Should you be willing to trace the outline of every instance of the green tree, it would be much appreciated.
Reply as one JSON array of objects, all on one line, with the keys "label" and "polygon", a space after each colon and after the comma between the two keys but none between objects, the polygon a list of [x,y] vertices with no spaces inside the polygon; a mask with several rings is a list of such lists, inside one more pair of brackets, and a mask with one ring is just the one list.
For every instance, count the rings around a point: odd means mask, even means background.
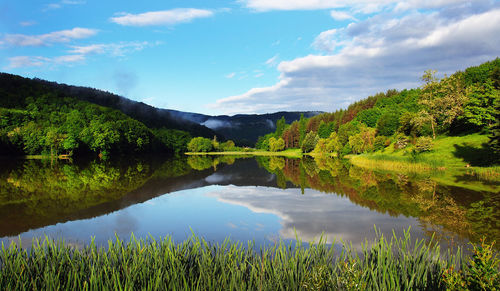
[{"label": "green tree", "polygon": [[388,136],[392,136],[400,126],[400,116],[398,113],[392,112],[387,112],[380,116],[380,117],[376,123],[376,128],[379,135]]},{"label": "green tree", "polygon": [[318,135],[314,132],[311,131],[307,133],[301,148],[304,153],[307,153],[313,151],[316,146],[317,142],[318,144],[319,139]]},{"label": "green tree", "polygon": [[420,103],[426,107],[426,112],[428,114],[434,140],[436,135],[436,125],[439,124],[444,129],[448,128],[463,112],[463,108],[467,100],[465,89],[464,74],[462,73],[457,73],[449,77],[446,77],[441,80],[437,79],[434,75],[436,71],[426,70],[422,78],[425,83],[423,87]]},{"label": "green tree", "polygon": [[275,152],[283,150],[285,145],[284,142],[284,141],[281,137],[277,139],[273,137],[272,136],[269,140],[269,150],[273,152]]},{"label": "green tree", "polygon": [[208,152],[212,150],[213,149],[212,140],[202,137],[195,137],[188,143],[187,147],[190,152]]},{"label": "green tree", "polygon": [[351,148],[354,153],[358,153],[369,152],[374,150],[374,146],[376,131],[376,129],[370,128],[365,126],[361,127],[361,128],[359,133],[349,137],[349,144]]},{"label": "green tree", "polygon": [[483,128],[492,125],[495,121],[495,109],[494,105],[496,100],[500,98],[499,90],[495,89],[490,78],[485,83],[479,84],[472,84],[467,89],[467,102],[463,109],[463,115],[458,118],[477,128]]},{"label": "green tree", "polygon": [[286,121],[284,116],[283,116],[276,122],[276,126],[275,137],[277,138],[281,137],[285,129],[286,125]]},{"label": "green tree", "polygon": [[227,141],[220,144],[220,149],[223,151],[232,151],[236,149],[236,147],[234,141],[230,140]]},{"label": "green tree", "polygon": [[299,145],[302,145],[304,139],[306,134],[307,121],[304,117],[304,114],[301,114],[299,122]]},{"label": "green tree", "polygon": [[370,127],[374,127],[377,125],[377,121],[378,121],[382,114],[381,110],[379,108],[375,107],[373,108],[367,109],[362,111],[358,113],[357,117],[357,121],[358,120],[363,123]]}]

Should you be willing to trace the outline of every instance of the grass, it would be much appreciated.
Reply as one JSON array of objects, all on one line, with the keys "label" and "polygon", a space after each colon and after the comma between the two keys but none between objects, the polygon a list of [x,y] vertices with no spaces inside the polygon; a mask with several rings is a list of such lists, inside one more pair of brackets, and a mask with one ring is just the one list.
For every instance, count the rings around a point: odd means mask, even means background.
[{"label": "grass", "polygon": [[464,256],[460,250],[455,253],[442,254],[437,244],[420,240],[412,241],[407,230],[403,237],[386,239],[381,233],[370,245],[366,244],[360,256],[346,243],[340,252],[333,246],[326,245],[323,239],[305,249],[299,241],[294,247],[281,242],[271,247],[254,250],[251,242],[245,247],[240,243],[227,240],[220,244],[211,244],[195,236],[179,244],[174,243],[171,238],[138,240],[133,237],[126,243],[118,239],[109,242],[108,248],[99,248],[93,242],[80,250],[62,243],[49,240],[35,241],[29,250],[19,248],[15,243],[0,250],[0,289],[5,290],[156,290],[176,290],[180,289],[199,290],[287,290],[294,289],[317,290],[442,290],[462,284],[467,287],[475,287],[475,282],[483,283],[487,291],[499,283],[499,263],[490,245],[483,244],[473,247],[472,257]]},{"label": "grass", "polygon": [[471,135],[438,137],[434,142],[433,150],[417,154],[412,153],[413,145],[401,150],[395,150],[392,145],[380,151],[355,156],[353,155],[347,156],[353,164],[362,167],[390,171],[396,171],[404,173],[433,173],[440,172],[442,173],[438,178],[440,182],[451,185],[459,186],[478,190],[482,190],[482,185],[474,185],[474,182],[482,182],[489,183],[493,190],[497,190],[500,182],[500,167],[496,166],[486,166],[494,163],[495,156],[486,144],[488,137],[484,135],[476,134]]},{"label": "grass", "polygon": [[351,155],[347,156],[353,165],[361,167],[367,168],[383,170],[388,171],[395,171],[409,174],[444,170],[444,167],[438,167],[438,166],[423,162],[413,162],[406,160],[398,159],[392,156],[388,155],[382,155],[366,156],[362,155],[358,156]]},{"label": "grass", "polygon": [[283,151],[273,152],[262,150],[240,151],[215,152],[187,152],[186,155],[240,155],[261,156],[279,156],[291,158],[301,158],[302,156],[302,151],[299,149],[288,149]]}]

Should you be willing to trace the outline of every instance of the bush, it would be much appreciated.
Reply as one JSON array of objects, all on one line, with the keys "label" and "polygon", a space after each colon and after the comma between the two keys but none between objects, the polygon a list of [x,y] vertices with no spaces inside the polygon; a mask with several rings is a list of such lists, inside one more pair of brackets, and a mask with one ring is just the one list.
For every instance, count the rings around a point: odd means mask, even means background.
[{"label": "bush", "polygon": [[433,141],[431,137],[418,137],[415,144],[415,151],[418,153],[429,151],[431,151],[433,146]]},{"label": "bush", "polygon": [[375,138],[374,145],[374,150],[377,151],[382,149],[386,147],[387,146],[387,142],[388,140],[390,145],[390,139],[384,136],[378,136]]},{"label": "bush", "polygon": [[397,149],[401,149],[406,148],[407,144],[408,146],[409,140],[407,136],[401,134],[396,137],[396,143],[394,144],[394,148]]}]

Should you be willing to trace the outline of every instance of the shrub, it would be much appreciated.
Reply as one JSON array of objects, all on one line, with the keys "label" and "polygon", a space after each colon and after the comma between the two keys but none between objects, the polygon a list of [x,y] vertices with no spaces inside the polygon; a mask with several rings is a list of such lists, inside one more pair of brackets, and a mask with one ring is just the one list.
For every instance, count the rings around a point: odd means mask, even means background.
[{"label": "shrub", "polygon": [[429,151],[431,151],[433,146],[433,141],[431,137],[429,137],[423,136],[425,137],[421,137],[417,138],[415,145],[415,151],[418,153]]},{"label": "shrub", "polygon": [[375,138],[374,145],[374,150],[376,151],[380,150],[384,148],[388,145],[387,142],[388,140],[390,145],[390,139],[384,136],[378,136]]},{"label": "shrub", "polygon": [[394,144],[394,148],[397,149],[401,149],[406,148],[407,144],[408,146],[409,141],[408,137],[402,134],[399,134],[396,138],[396,143]]}]

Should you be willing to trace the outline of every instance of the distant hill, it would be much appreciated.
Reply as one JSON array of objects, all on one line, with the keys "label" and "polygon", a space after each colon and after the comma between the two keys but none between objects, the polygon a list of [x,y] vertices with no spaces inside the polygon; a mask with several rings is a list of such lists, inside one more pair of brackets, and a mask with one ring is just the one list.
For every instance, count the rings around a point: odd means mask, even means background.
[{"label": "distant hill", "polygon": [[32,79],[5,73],[0,73],[0,107],[11,108],[24,108],[26,104],[26,98],[32,96],[39,96],[45,94],[55,94],[60,97],[72,97],[77,99],[117,110],[142,123],[150,128],[164,128],[180,130],[189,132],[193,136],[201,136],[211,138],[215,135],[220,139],[233,139],[238,145],[253,146],[258,137],[274,131],[277,120],[284,116],[287,122],[292,122],[299,119],[302,113],[306,117],[312,117],[322,112],[280,112],[268,114],[243,114],[231,116],[224,115],[213,116],[167,109],[161,109],[105,91],[87,87],[75,86],[42,80],[36,78]]},{"label": "distant hill", "polygon": [[287,123],[299,120],[302,113],[306,119],[322,113],[318,111],[292,112],[280,112],[264,114],[240,114],[232,116],[223,115],[213,116],[172,110],[168,110],[172,116],[177,118],[191,121],[207,127],[213,130],[227,138],[235,141],[238,145],[253,146],[256,142],[259,136],[262,136],[275,130],[277,120],[284,116]]},{"label": "distant hill", "polygon": [[0,73],[0,107],[17,108],[25,106],[25,99],[30,96],[35,96],[47,93],[55,93],[61,97],[70,97],[118,110],[152,128],[161,128],[161,127],[186,131],[195,136],[213,137],[217,133],[207,127],[185,119],[180,119],[171,115],[169,110],[159,109],[141,102],[134,101],[112,93],[92,88],[68,85],[51,82],[39,79],[32,79],[10,74]]}]

